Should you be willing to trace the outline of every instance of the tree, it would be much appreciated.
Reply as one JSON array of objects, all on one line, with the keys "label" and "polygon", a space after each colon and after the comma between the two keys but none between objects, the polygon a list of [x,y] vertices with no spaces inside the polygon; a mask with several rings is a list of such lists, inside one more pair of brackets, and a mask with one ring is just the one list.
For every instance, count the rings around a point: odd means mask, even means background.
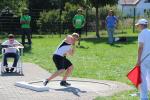
[{"label": "tree", "polygon": [[100,38],[99,31],[99,22],[98,11],[98,7],[102,7],[106,5],[114,5],[118,3],[118,0],[87,0],[88,3],[89,1],[92,5],[92,6],[96,8],[96,34],[97,38]]},{"label": "tree", "polygon": [[1,10],[7,7],[11,9],[14,13],[15,15],[19,16],[20,15],[23,8],[27,7],[28,3],[28,0],[0,0],[0,10]]}]

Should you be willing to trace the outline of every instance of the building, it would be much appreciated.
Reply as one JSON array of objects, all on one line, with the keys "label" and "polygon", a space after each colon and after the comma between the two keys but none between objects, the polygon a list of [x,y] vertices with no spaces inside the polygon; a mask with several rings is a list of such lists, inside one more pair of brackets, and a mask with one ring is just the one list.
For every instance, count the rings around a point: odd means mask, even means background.
[{"label": "building", "polygon": [[121,8],[122,11],[124,16],[134,16],[134,12],[136,16],[141,16],[146,17],[150,16],[150,0],[119,0],[118,5],[120,10]]}]

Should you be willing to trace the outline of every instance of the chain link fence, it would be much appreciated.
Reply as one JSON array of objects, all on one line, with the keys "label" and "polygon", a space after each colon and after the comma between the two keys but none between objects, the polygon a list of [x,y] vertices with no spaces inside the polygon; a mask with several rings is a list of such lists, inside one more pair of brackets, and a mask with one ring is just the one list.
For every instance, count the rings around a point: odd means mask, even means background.
[{"label": "chain link fence", "polygon": [[[74,27],[73,29],[72,21],[69,21],[67,20],[64,21],[58,18],[60,18],[60,11],[58,10],[54,11],[56,12],[57,20],[49,20],[45,23],[41,23],[43,24],[41,26],[38,22],[40,18],[40,13],[44,11],[45,10],[39,9],[30,9],[29,15],[32,17],[31,24],[32,33],[37,34],[68,34],[70,32],[74,32]],[[0,19],[0,32],[3,33],[8,32],[6,33],[21,34],[20,27],[20,16],[15,16],[15,14],[8,11],[8,12],[3,11],[3,13],[1,10]],[[86,18],[86,23],[83,29],[83,33],[94,32],[95,32],[96,28],[95,19],[95,12],[91,10],[86,11],[89,13],[85,14],[84,14]],[[122,16],[118,16],[119,18],[118,30],[120,31],[130,29],[132,30],[133,24],[133,16],[124,16],[124,14],[122,18]],[[100,31],[105,30],[106,30],[105,25],[105,21],[104,19],[100,19],[99,23],[99,27]],[[135,18],[136,22],[140,17],[147,17],[145,18],[149,19],[149,12],[148,14],[146,10],[144,16],[140,16],[139,13],[137,13]],[[51,12],[50,10],[49,12]],[[117,14],[116,15],[117,17]]]},{"label": "chain link fence", "polygon": [[[73,32],[74,30],[73,26],[72,21],[66,21],[68,20],[62,21],[59,19],[52,21],[52,20],[45,22],[47,23],[42,23],[42,24],[41,26],[38,22],[40,18],[40,12],[41,12],[45,11],[41,9],[30,9],[29,15],[31,16],[31,25],[32,33],[39,34],[65,34],[69,32]],[[15,14],[11,13],[8,11],[2,13],[2,12],[1,10],[0,19],[0,32],[3,33],[7,32],[8,33],[20,34],[20,16],[15,16]],[[86,23],[83,29],[84,32],[95,31],[95,19],[92,19],[92,22],[91,19],[91,18],[87,16],[84,16],[88,19],[86,19]],[[60,13],[57,9],[56,11],[58,18],[60,18],[59,15],[60,17],[59,13]]]}]

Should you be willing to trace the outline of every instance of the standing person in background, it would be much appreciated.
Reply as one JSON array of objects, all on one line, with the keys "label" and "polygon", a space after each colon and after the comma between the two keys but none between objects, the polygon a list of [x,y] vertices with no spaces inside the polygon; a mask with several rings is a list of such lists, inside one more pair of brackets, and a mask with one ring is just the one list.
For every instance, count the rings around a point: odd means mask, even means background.
[{"label": "standing person in background", "polygon": [[64,76],[61,82],[60,83],[61,86],[70,86],[71,84],[67,82],[66,81],[68,77],[71,73],[73,69],[73,64],[69,61],[70,60],[66,58],[66,56],[71,55],[73,55],[75,51],[75,44],[77,40],[78,42],[79,36],[77,33],[73,33],[72,35],[68,35],[62,42],[58,47],[54,53],[53,58],[53,60],[57,69],[58,70],[54,73],[42,83],[44,84],[42,85],[46,86],[50,80],[51,80],[62,73],[65,72]]},{"label": "standing person in background", "polygon": [[22,34],[22,43],[24,46],[25,42],[25,36],[27,36],[28,42],[28,43],[31,47],[31,42],[32,44],[31,39],[31,29],[30,28],[31,16],[28,15],[28,11],[29,12],[27,8],[24,8],[23,13],[23,14],[20,19],[20,21],[22,32],[21,30]]},{"label": "standing person in background", "polygon": [[111,9],[108,13],[108,16],[106,18],[106,25],[108,36],[108,43],[112,45],[114,41],[114,37],[113,36],[115,29],[116,26],[118,21],[117,17],[115,16],[113,11]]},{"label": "standing person in background", "polygon": [[141,19],[135,24],[140,31],[139,35],[138,36],[138,57],[137,61],[136,66],[140,66],[141,72],[141,77],[142,81],[140,85],[140,100],[148,100],[148,88],[150,85],[150,55],[149,57],[150,51],[150,30],[146,27],[148,27],[148,21],[145,19]]},{"label": "standing person in background", "polygon": [[[85,23],[85,18],[83,14],[82,13],[82,9],[79,9],[78,8],[77,13],[73,18],[73,25],[75,29],[75,32],[79,34],[80,39],[81,39],[82,29],[84,27]],[[78,45],[80,45],[80,41],[79,39]]]}]

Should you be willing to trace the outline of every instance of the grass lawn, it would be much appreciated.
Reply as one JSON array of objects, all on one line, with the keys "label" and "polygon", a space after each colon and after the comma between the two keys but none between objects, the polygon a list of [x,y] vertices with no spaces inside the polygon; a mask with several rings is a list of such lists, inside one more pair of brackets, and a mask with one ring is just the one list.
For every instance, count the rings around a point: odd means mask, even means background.
[{"label": "grass lawn", "polygon": [[[110,80],[123,82],[131,85],[131,84],[127,78],[126,75],[130,69],[132,69],[135,63],[136,63],[137,49],[137,34],[132,34],[130,35],[126,35],[128,38],[128,42],[120,43],[119,42],[112,46],[106,43],[107,42],[107,38],[108,37],[104,36],[100,39],[95,38],[94,36],[90,36],[90,38],[86,38],[82,39],[80,48],[76,48],[76,52],[74,56],[73,57],[69,57],[72,62],[74,65],[74,70],[72,76],[73,77],[89,78],[93,79],[102,80]],[[53,62],[52,61],[52,57],[53,53],[63,38],[63,35],[61,39],[58,35],[56,36],[44,35],[46,36],[39,36],[41,37],[33,36],[32,40],[33,42],[32,49],[26,46],[24,52],[24,54],[23,58],[24,62],[30,62],[35,63],[39,65],[49,71],[52,72],[56,71],[56,69]],[[128,91],[116,95],[112,97],[99,97],[95,100],[137,100],[137,97],[133,97],[135,98],[129,96],[130,93],[134,93],[136,91]],[[128,98],[130,99],[125,99]]]}]

